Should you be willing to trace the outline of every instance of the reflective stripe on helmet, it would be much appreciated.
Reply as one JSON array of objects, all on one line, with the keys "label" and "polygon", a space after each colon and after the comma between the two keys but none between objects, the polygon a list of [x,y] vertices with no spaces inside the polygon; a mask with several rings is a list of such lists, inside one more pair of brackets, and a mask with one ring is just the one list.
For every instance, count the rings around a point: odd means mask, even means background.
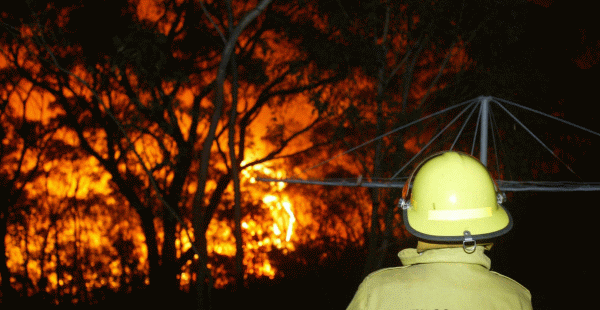
[{"label": "reflective stripe on helmet", "polygon": [[436,221],[452,221],[490,217],[492,216],[492,207],[486,207],[484,208],[469,209],[449,210],[428,210],[428,219]]}]

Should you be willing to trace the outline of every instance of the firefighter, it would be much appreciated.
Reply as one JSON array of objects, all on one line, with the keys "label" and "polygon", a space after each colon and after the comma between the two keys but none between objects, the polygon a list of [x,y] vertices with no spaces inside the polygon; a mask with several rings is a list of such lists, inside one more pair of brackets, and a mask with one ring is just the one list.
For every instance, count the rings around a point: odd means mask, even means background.
[{"label": "firefighter", "polygon": [[491,261],[483,252],[492,246],[490,240],[506,233],[513,227],[512,217],[501,204],[505,199],[484,165],[468,154],[449,151],[435,154],[424,161],[412,172],[403,189],[403,196],[399,203],[407,230],[418,238],[417,247],[403,250],[398,254],[403,266],[383,269],[372,273],[364,279],[349,306],[348,310],[363,309],[451,309],[531,309],[531,293],[515,281],[490,270]]}]

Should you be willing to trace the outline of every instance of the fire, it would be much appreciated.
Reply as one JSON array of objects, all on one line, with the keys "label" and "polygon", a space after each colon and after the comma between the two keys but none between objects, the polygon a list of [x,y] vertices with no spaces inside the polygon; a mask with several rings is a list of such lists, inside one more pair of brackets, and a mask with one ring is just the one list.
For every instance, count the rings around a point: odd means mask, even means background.
[{"label": "fire", "polygon": [[[258,278],[265,277],[272,279],[281,274],[273,265],[268,253],[274,250],[278,250],[285,254],[295,250],[295,243],[294,233],[297,223],[293,205],[293,198],[284,193],[287,185],[282,182],[274,182],[265,186],[264,191],[251,190],[248,194],[252,201],[261,201],[260,209],[264,211],[257,214],[248,214],[244,216],[241,223],[244,248],[244,254],[243,263],[245,267],[246,279],[250,276]],[[235,237],[233,233],[233,225],[225,221],[217,221],[213,220],[207,232],[209,254],[223,256],[231,259],[236,256]],[[282,171],[261,164],[241,171],[241,183],[260,185],[255,178],[257,172],[279,178],[283,177]],[[209,267],[215,280],[215,286],[220,289],[233,281],[232,272],[222,265],[209,264]],[[187,288],[193,279],[190,269],[192,261],[188,261],[184,267],[179,277],[180,285],[183,289]],[[176,244],[179,249],[179,255],[191,248],[191,243],[183,229]],[[193,235],[191,228],[188,234]]]},{"label": "fire", "polygon": [[[274,195],[269,194],[264,197],[262,201],[267,205],[269,205],[269,208],[272,212],[272,217],[280,217],[276,219],[276,223],[273,223],[273,231],[276,236],[278,236],[282,233],[277,222],[283,227],[286,227],[285,241],[289,242],[293,233],[293,227],[296,220],[293,212],[291,208],[291,204],[288,200],[284,199],[280,199]],[[283,209],[287,215],[287,219],[281,217],[281,210]],[[287,226],[286,224],[281,222],[287,222]]]},{"label": "fire", "polygon": [[421,151],[422,146],[426,143],[433,137],[434,133],[433,129],[427,129],[426,131],[420,132],[418,136],[411,136],[407,138],[403,145],[404,149],[414,154],[419,153],[417,152]]},{"label": "fire", "polygon": [[[244,252],[245,256],[243,260],[247,276],[275,278],[278,272],[272,265],[268,253],[274,249],[281,250],[286,253],[295,249],[293,239],[296,220],[291,197],[284,193],[287,184],[281,182],[274,182],[265,189],[266,193],[248,193],[256,200],[262,202],[261,209],[264,211],[261,216],[247,214],[242,220],[242,231],[244,242]],[[283,176],[283,172],[261,164],[241,171],[242,182],[257,184],[255,177],[257,172],[266,175],[274,176],[279,178]],[[235,255],[234,239],[231,228],[224,229],[219,242],[228,241],[232,250],[222,254],[232,257]]]},{"label": "fire", "polygon": [[[20,210],[10,215],[24,218],[15,221],[6,238],[9,271],[17,277],[30,279],[33,284],[48,280],[48,285],[40,284],[38,289],[57,292],[62,287],[85,285],[89,290],[106,286],[116,290],[130,281],[148,284],[147,272],[148,254],[138,218],[133,210],[122,207],[127,201],[116,192],[110,175],[101,168],[99,162],[91,156],[77,159],[51,159],[44,163],[42,176],[27,185],[28,199],[39,204],[30,211]],[[254,175],[260,174],[276,178],[283,178],[287,169],[274,163],[254,165],[241,171],[244,202],[243,206],[242,231],[246,277],[266,277],[272,279],[282,274],[268,255],[276,251],[286,254],[324,234],[358,243],[362,242],[362,228],[369,216],[358,208],[352,210],[342,205],[336,214],[318,197],[311,197],[310,208],[304,206],[308,204],[300,194],[290,192],[284,182],[258,183]],[[207,231],[208,252],[212,259],[209,265],[217,287],[223,287],[232,281],[232,270],[222,260],[232,260],[236,253],[233,221],[226,219],[213,219]],[[63,113],[56,105],[47,105],[56,98],[48,94],[33,92],[30,99],[17,98],[17,93],[10,95],[10,103],[16,107],[14,113],[42,123]],[[286,128],[300,129],[311,122],[312,106],[309,95],[299,96],[278,114]],[[333,97],[349,103],[350,91],[372,93],[372,83],[358,72],[350,86],[337,89],[323,89],[321,101],[330,101]],[[299,52],[289,43],[273,49],[282,52],[275,55],[267,55],[265,50],[258,48],[257,56],[269,64],[267,72],[285,71],[285,63]],[[134,149],[150,164],[157,165],[164,160],[158,144],[154,138],[140,134],[135,140]],[[176,246],[179,257],[191,248],[193,233],[189,220],[181,225]],[[73,131],[59,128],[54,137],[72,148],[78,148],[79,139]],[[141,1],[137,12],[141,18],[157,22],[158,13],[150,1]],[[179,276],[180,285],[185,288],[196,278],[191,272],[193,261],[189,260],[184,265]],[[273,115],[265,112],[257,117],[254,135],[261,138],[269,130],[265,125]],[[184,137],[188,138],[191,119],[184,109],[175,112]],[[73,82],[72,88],[77,94],[65,90],[67,98],[79,96],[90,98],[91,93]],[[92,147],[100,151],[106,136],[100,131],[84,133],[94,136]],[[192,90],[185,90],[180,96],[182,106],[191,107]],[[296,139],[287,150],[299,150],[311,142]],[[404,145],[409,151],[417,150],[422,141],[415,138]],[[351,204],[361,205],[358,197],[336,193]],[[257,139],[252,146],[264,154],[268,144]],[[19,110],[20,105],[25,106],[25,100],[39,102],[35,109]],[[84,69],[76,68],[75,74],[87,80],[94,81]],[[165,184],[172,181],[164,170],[155,170],[155,175],[165,180]],[[113,93],[110,101],[116,102],[128,100],[124,94]],[[274,32],[266,32],[264,42],[278,42]],[[192,182],[187,185],[187,195],[197,192],[196,183]],[[18,86],[28,93],[32,88],[31,83],[23,82]],[[140,168],[124,162],[118,169]],[[225,199],[220,209],[231,207],[231,199]],[[8,61],[0,56],[0,68],[8,67]],[[28,169],[34,164],[27,157],[23,166]],[[214,180],[209,180],[208,192],[216,187]],[[248,86],[248,93],[259,92],[252,86]],[[316,219],[323,219],[329,224],[321,226]],[[431,79],[438,71],[433,70],[426,78]],[[159,230],[161,224],[158,216],[155,222]],[[35,293],[35,288],[24,288],[30,293]],[[293,80],[305,77],[299,75],[289,78]],[[209,100],[204,100],[202,106],[209,106]],[[330,197],[330,193],[321,193],[321,197]],[[404,45],[403,41],[398,38],[397,45]],[[327,21],[315,20],[323,26]],[[203,78],[212,79],[209,73]],[[214,164],[224,166],[223,161]],[[159,231],[158,239],[164,238]],[[142,96],[142,101],[151,100]],[[245,100],[256,100],[249,96]],[[232,196],[230,191],[223,195]],[[331,214],[327,219],[323,214]]]}]

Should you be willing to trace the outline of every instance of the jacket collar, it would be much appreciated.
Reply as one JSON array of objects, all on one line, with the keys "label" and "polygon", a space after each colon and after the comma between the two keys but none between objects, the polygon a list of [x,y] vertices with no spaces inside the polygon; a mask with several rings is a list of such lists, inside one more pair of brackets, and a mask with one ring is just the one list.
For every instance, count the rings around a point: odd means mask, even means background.
[{"label": "jacket collar", "polygon": [[477,264],[482,266],[489,270],[491,266],[491,261],[489,257],[484,254],[485,246],[477,246],[474,252],[469,254],[461,247],[430,249],[420,253],[414,248],[403,249],[398,255],[404,266],[408,266],[417,264],[438,263],[454,263]]}]

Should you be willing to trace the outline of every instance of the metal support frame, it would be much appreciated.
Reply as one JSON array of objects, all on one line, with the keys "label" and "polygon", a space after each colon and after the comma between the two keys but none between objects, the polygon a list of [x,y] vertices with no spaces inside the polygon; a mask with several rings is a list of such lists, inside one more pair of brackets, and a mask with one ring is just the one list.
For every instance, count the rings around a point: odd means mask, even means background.
[{"label": "metal support frame", "polygon": [[[487,96],[480,97],[460,103],[404,125],[370,140],[307,169],[305,171],[318,167],[332,160],[394,133],[427,119],[441,114],[453,109],[470,104],[431,140],[434,140],[452,124],[459,117],[475,103],[480,103],[479,118],[475,131],[479,130],[480,138],[480,160],[487,168],[489,126],[495,126],[490,121],[490,103],[495,103],[539,143],[571,171],[573,170],[555,154],[502,104],[508,104],[552,119],[577,128],[600,137],[600,133],[550,115],[515,103],[504,99]],[[534,181],[514,181],[498,180],[499,189],[504,192],[508,191],[513,192],[527,191],[550,192],[600,191],[600,182]],[[363,176],[351,179],[306,180],[290,178],[280,179],[257,177],[257,181],[270,182],[282,182],[300,184],[378,188],[403,188],[406,179],[396,177],[417,157],[415,156],[391,178],[378,180],[365,180]],[[455,141],[459,138],[465,126],[464,123]],[[474,154],[475,139],[474,139],[470,154]],[[430,141],[424,148],[429,147]]]},{"label": "metal support frame", "polygon": [[489,111],[488,113],[490,97],[481,97],[481,120],[480,143],[480,160],[483,165],[487,167],[487,161],[488,155],[487,157],[488,134],[488,127]]}]

